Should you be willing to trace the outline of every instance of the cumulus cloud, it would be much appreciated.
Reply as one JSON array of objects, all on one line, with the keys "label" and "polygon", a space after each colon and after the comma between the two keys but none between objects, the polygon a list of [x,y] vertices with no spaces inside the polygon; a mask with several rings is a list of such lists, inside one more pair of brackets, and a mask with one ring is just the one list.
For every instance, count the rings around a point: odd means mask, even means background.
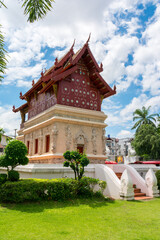
[{"label": "cumulus cloud", "polygon": [[12,106],[8,105],[6,105],[2,107],[0,105],[0,127],[4,129],[6,134],[6,135],[13,136],[14,136],[14,129],[19,129],[20,121],[20,115],[18,114],[14,114],[16,113],[12,112]]},{"label": "cumulus cloud", "polygon": [[[7,85],[14,84],[18,87],[30,87],[32,79],[38,79],[42,68],[50,67],[53,64],[55,56],[59,58],[68,50],[76,38],[75,51],[79,49],[86,41],[91,31],[90,47],[98,63],[103,62],[104,71],[102,74],[105,80],[111,85],[116,84],[117,88],[117,95],[120,96],[121,92],[125,92],[133,84],[137,85],[140,89],[139,96],[133,97],[129,104],[125,103],[121,104],[115,97],[112,101],[107,99],[103,101],[102,109],[108,116],[106,123],[111,126],[124,126],[120,135],[127,134],[124,125],[131,126],[132,114],[135,109],[144,106],[152,106],[152,111],[160,111],[160,103],[159,99],[160,91],[160,62],[159,58],[160,54],[160,4],[156,0],[151,2],[156,5],[156,10],[153,17],[149,19],[145,26],[142,27],[139,18],[140,14],[144,11],[146,4],[150,3],[150,0],[98,0],[100,1],[84,0],[70,1],[60,0],[53,3],[53,11],[49,13],[44,20],[32,24],[26,23],[26,17],[24,17],[23,12],[18,1],[7,0],[7,5],[8,9],[0,9],[1,22],[4,28],[9,55],[8,59],[9,61],[5,79],[3,83]],[[48,59],[46,48],[52,51],[50,55],[54,59]],[[138,9],[136,4],[143,4],[144,9]],[[8,111],[8,107],[2,107],[3,111]],[[138,31],[142,34],[142,39],[139,38]],[[5,129],[10,129],[9,125],[5,125]],[[129,56],[132,56],[132,60],[129,60]]]},{"label": "cumulus cloud", "polygon": [[122,130],[117,134],[117,138],[129,138],[133,137],[133,133],[127,130]]}]

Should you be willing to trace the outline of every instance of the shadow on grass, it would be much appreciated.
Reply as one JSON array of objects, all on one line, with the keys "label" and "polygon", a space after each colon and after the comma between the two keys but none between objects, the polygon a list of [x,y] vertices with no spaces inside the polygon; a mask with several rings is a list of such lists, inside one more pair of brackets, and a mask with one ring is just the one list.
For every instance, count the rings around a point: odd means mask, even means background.
[{"label": "shadow on grass", "polygon": [[78,199],[62,201],[45,201],[33,202],[17,203],[19,204],[11,203],[1,203],[0,206],[4,208],[6,208],[10,210],[14,210],[23,212],[34,213],[42,212],[46,209],[51,209],[56,208],[54,209],[63,208],[74,207],[78,207],[82,205],[87,205],[92,208],[98,208],[110,205],[115,203],[115,200],[102,198],[91,198],[87,199],[82,198]]},{"label": "shadow on grass", "polygon": [[138,203],[143,203],[145,201],[143,200],[128,200],[129,202]]}]

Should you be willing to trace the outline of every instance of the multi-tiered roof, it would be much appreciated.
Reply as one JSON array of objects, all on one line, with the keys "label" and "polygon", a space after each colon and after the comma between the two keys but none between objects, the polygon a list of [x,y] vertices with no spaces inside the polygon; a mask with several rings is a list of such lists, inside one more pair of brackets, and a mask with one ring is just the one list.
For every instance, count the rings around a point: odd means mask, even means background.
[{"label": "multi-tiered roof", "polygon": [[[38,101],[52,101],[52,104],[46,103],[48,107],[52,106],[55,104],[62,104],[77,107],[82,107],[95,110],[100,110],[98,99],[96,104],[94,97],[96,96],[100,99],[106,98],[116,93],[116,87],[113,89],[107,84],[100,74],[103,70],[103,66],[101,62],[100,67],[94,57],[88,45],[89,39],[88,39],[84,46],[75,53],[73,49],[74,43],[68,52],[59,60],[56,58],[53,66],[44,72],[44,74],[42,70],[40,79],[35,83],[32,80],[32,87],[24,94],[20,93],[20,98],[27,101],[26,103],[16,109],[13,105],[13,111],[16,112],[20,111],[25,113],[36,104],[31,102],[34,97]],[[50,98],[42,98],[48,92],[50,92]],[[89,98],[90,94],[93,101],[89,102]],[[41,107],[41,111],[46,109],[46,107]],[[78,85],[73,85],[73,83],[76,84],[76,79]],[[87,101],[83,101],[83,99],[88,99]],[[33,112],[30,117],[34,116]],[[66,86],[64,91],[63,86]]]}]

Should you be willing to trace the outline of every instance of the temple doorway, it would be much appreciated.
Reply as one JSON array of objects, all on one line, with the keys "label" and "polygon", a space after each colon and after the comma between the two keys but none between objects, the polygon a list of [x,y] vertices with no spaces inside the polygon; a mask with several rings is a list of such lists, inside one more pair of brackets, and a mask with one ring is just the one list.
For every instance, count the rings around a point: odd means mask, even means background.
[{"label": "temple doorway", "polygon": [[80,144],[77,145],[77,151],[78,149],[79,153],[83,154],[84,149],[84,145]]}]

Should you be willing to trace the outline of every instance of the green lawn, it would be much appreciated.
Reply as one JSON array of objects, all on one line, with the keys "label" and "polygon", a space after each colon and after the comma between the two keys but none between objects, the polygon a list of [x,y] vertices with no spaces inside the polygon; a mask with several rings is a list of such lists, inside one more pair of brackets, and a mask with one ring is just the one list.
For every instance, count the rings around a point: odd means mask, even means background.
[{"label": "green lawn", "polygon": [[95,240],[93,239],[102,240],[120,240],[118,239],[128,240],[132,239],[137,240],[160,240],[160,198],[156,199],[144,202],[138,201],[111,201],[93,199],[95,200],[80,200],[68,201],[64,203],[58,202],[44,202],[36,203],[14,204],[0,204],[0,240],[78,240]]}]

